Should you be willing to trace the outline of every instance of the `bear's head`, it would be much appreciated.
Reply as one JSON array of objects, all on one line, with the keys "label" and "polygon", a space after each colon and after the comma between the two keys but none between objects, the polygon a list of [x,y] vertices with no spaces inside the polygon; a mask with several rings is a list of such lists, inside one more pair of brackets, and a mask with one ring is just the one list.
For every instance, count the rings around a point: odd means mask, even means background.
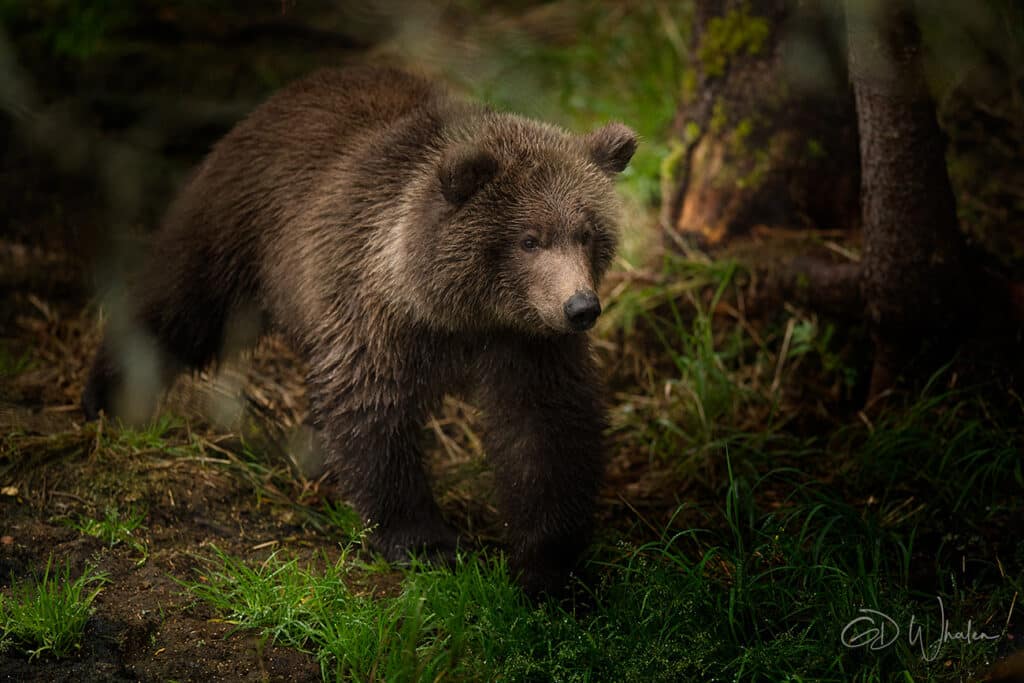
[{"label": "bear's head", "polygon": [[593,326],[602,308],[596,291],[615,254],[619,208],[613,178],[626,167],[636,148],[636,134],[624,125],[614,122],[588,135],[575,135],[549,125],[507,114],[491,114],[482,126],[470,128],[441,150],[433,179],[420,207],[417,259],[422,273],[420,295],[435,321],[442,320],[448,327],[505,328],[540,336],[584,332]]}]

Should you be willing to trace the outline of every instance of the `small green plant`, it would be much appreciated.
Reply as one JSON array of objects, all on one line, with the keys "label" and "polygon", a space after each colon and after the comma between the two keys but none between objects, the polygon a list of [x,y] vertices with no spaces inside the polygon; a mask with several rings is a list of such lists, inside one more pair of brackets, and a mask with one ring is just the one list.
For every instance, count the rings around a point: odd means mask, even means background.
[{"label": "small green plant", "polygon": [[754,445],[771,436],[773,430],[762,425],[756,433],[747,428],[752,417],[770,419],[771,401],[766,392],[754,390],[760,378],[749,371],[769,363],[750,364],[754,354],[766,354],[738,321],[726,329],[714,320],[726,293],[737,287],[736,278],[741,268],[733,261],[705,263],[672,259],[667,265],[661,283],[619,297],[609,305],[607,326],[620,326],[628,332],[636,328],[660,346],[659,364],[650,367],[642,379],[646,384],[641,391],[623,397],[616,410],[614,428],[630,442],[642,446],[651,456],[678,463],[692,473],[711,463],[711,456],[748,442]]},{"label": "small green plant", "polygon": [[86,623],[92,610],[91,605],[107,580],[106,575],[88,567],[75,579],[71,578],[70,563],[54,568],[51,555],[41,580],[14,584],[8,594],[0,594],[0,649],[12,646],[22,648],[32,659],[48,653],[56,657],[65,657],[79,647]]},{"label": "small green plant", "polygon": [[28,350],[20,354],[14,354],[5,344],[0,344],[0,378],[7,377],[12,377],[22,373],[31,368],[33,364],[32,357]]},{"label": "small green plant", "polygon": [[323,514],[329,525],[342,533],[344,537],[353,540],[359,538],[365,528],[358,514],[351,506],[340,503],[334,503],[326,502],[323,507]]},{"label": "small green plant", "polygon": [[719,17],[714,17],[708,21],[702,37],[697,56],[707,76],[718,77],[723,76],[730,60],[743,54],[756,55],[763,49],[764,44],[770,33],[771,27],[766,19],[751,14],[749,5],[745,4]]},{"label": "small green plant", "polygon": [[85,61],[102,52],[110,36],[120,27],[129,22],[136,15],[137,7],[129,0],[39,0],[35,2],[24,2],[20,0],[0,0],[0,19],[29,31],[54,57]]},{"label": "small green plant", "polygon": [[143,524],[146,516],[146,511],[132,508],[122,515],[115,506],[106,509],[102,519],[95,519],[84,516],[80,516],[75,520],[68,522],[69,526],[84,534],[100,539],[112,548],[123,543],[142,555],[137,563],[142,564],[148,557],[148,546],[143,540],[139,539],[135,532],[145,528]]},{"label": "small green plant", "polygon": [[857,369],[846,363],[841,355],[834,350],[836,329],[834,323],[818,321],[817,315],[798,319],[794,324],[789,348],[787,354],[787,360],[794,360],[798,362],[804,358],[816,358],[819,362],[825,378],[835,377],[847,391],[852,390],[857,380]]},{"label": "small green plant", "polygon": [[146,425],[139,427],[126,425],[119,422],[108,439],[109,446],[115,450],[137,453],[144,451],[159,450],[166,451],[176,449],[168,441],[172,432],[180,428],[183,424],[181,419],[169,414],[163,413]]}]

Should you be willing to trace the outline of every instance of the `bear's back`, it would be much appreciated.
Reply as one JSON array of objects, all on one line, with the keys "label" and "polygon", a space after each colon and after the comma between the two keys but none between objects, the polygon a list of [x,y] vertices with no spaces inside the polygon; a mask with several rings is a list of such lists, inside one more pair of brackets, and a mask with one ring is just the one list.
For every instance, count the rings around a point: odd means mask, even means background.
[{"label": "bear's back", "polygon": [[305,155],[335,151],[351,138],[365,136],[368,130],[385,127],[435,98],[446,94],[442,87],[421,77],[389,67],[356,66],[339,69],[321,69],[277,92],[224,139],[226,143],[232,136],[260,138],[269,143],[295,143]]},{"label": "bear's back", "polygon": [[[303,213],[323,199],[325,181],[338,175],[338,166],[353,155],[366,154],[366,147],[412,113],[429,108],[448,98],[445,88],[424,78],[391,68],[358,66],[317,71],[275,93],[220,140],[196,170],[165,214],[148,268],[157,274],[195,260],[216,265],[206,277],[208,287],[228,291],[236,299],[254,296],[275,299],[294,283],[280,262],[287,261],[293,272],[318,246],[310,235],[296,235],[295,226],[309,220]],[[312,226],[315,231],[333,226]],[[163,282],[158,274],[151,279]]]},{"label": "bear's back", "polygon": [[255,215],[257,209],[270,209],[275,202],[292,205],[315,192],[323,170],[349,154],[366,140],[416,109],[447,95],[441,87],[423,78],[391,68],[373,67],[352,67],[343,69],[323,69],[277,92],[217,143],[192,180],[192,185],[200,185],[204,194],[216,193],[228,204],[214,211],[224,216]]},{"label": "bear's back", "polygon": [[390,68],[357,66],[340,69],[323,69],[281,89],[251,113],[218,142],[196,170],[165,215],[162,229],[164,246],[172,249],[202,246],[229,265],[236,261],[258,262],[262,256],[251,251],[316,199],[325,176],[342,160],[405,116],[448,96],[441,86],[409,73]]}]

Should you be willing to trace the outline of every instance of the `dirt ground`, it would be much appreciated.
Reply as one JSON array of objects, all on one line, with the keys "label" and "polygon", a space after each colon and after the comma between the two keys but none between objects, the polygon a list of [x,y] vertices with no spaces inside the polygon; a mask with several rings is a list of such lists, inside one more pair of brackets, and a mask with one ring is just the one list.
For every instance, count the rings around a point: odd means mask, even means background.
[{"label": "dirt ground", "polygon": [[[30,353],[30,368],[0,383],[0,476],[5,490],[0,499],[0,586],[38,575],[51,557],[56,563],[69,562],[74,576],[91,566],[109,577],[95,604],[80,653],[61,661],[44,656],[34,661],[12,652],[0,655],[0,669],[5,680],[57,681],[108,680],[320,680],[319,666],[310,655],[262,643],[248,635],[229,635],[232,627],[192,601],[176,580],[196,580],[199,557],[213,545],[239,557],[263,556],[279,546],[310,552],[338,547],[331,538],[311,528],[289,505],[262,501],[255,493],[253,480],[239,475],[241,468],[225,466],[223,452],[205,461],[199,456],[175,457],[156,448],[121,450],[105,447],[104,425],[83,423],[73,400],[81,384],[82,366],[95,337],[71,326],[50,309],[53,318],[38,317],[46,301],[30,291],[7,292],[3,341],[14,354]],[[111,507],[146,511],[139,539],[149,548],[143,562],[138,550],[122,545],[112,547],[67,525],[83,517],[100,518]],[[181,429],[168,436],[167,443],[182,443]],[[25,302],[37,312],[10,310]],[[74,302],[63,301],[64,310],[74,310]],[[68,336],[44,338],[53,330]]]},{"label": "dirt ground", "polygon": [[[104,680],[252,680],[293,681],[320,680],[320,667],[311,655],[232,633],[232,627],[190,598],[178,581],[195,581],[213,546],[239,558],[262,559],[277,549],[298,557],[335,557],[346,535],[317,516],[323,502],[316,483],[296,473],[279,438],[302,417],[303,407],[296,362],[286,349],[272,341],[263,345],[248,363],[237,363],[211,378],[182,378],[167,400],[167,410],[181,416],[157,442],[126,443],[107,423],[84,423],[77,404],[89,357],[98,343],[99,324],[86,289],[67,285],[84,267],[64,251],[3,241],[0,246],[5,277],[0,342],[9,358],[27,360],[15,375],[0,378],[0,589],[41,574],[48,561],[69,562],[74,577],[90,566],[108,577],[89,620],[81,651],[66,660],[41,657],[33,661],[11,651],[0,655],[3,680],[59,681]],[[102,519],[108,509],[144,511],[144,521],[138,535],[149,553],[122,545],[113,547],[68,525],[83,518]],[[448,484],[446,509],[469,525],[474,494],[458,484],[457,466],[439,463],[439,485]],[[211,426],[203,406],[229,393],[248,403],[230,425]],[[382,574],[359,591],[396,583],[398,574]],[[275,440],[243,422],[276,428]]]},{"label": "dirt ground", "polygon": [[[364,55],[390,34],[380,16],[319,16],[315,7],[268,4],[252,10],[151,7],[105,37],[103,48],[85,63],[45,53],[46,26],[10,26],[21,62],[16,72],[39,116],[16,122],[0,118],[0,183],[0,351],[13,373],[0,377],[0,588],[42,573],[48,561],[69,562],[74,576],[91,566],[109,578],[95,602],[81,650],[67,659],[29,658],[11,651],[0,653],[0,679],[25,681],[320,680],[320,666],[311,655],[232,633],[232,627],[190,598],[178,581],[194,581],[213,545],[233,556],[260,560],[277,549],[299,556],[335,555],[347,536],[324,522],[317,480],[300,477],[286,453],[302,452],[291,439],[305,411],[295,360],[278,343],[263,344],[250,361],[221,373],[218,379],[182,380],[166,404],[180,418],[159,442],[125,444],[109,424],[85,424],[77,406],[89,358],[97,346],[100,327],[96,294],[128,263],[184,173],[222,133],[270,89],[318,65],[337,64]],[[486,502],[487,477],[465,428],[465,408],[453,404],[427,428],[442,506],[459,527],[484,541],[494,538],[493,511]],[[149,551],[145,558],[124,543],[113,547],[68,525],[83,518],[98,519],[112,509],[145,513],[138,537]],[[399,574],[377,574],[361,590],[393,587]],[[220,420],[209,420],[210,406],[227,407]]]},{"label": "dirt ground", "polygon": [[[210,376],[180,379],[165,401],[165,410],[176,417],[159,439],[125,436],[108,422],[85,423],[77,404],[90,356],[98,344],[101,322],[87,288],[76,283],[86,266],[60,246],[32,245],[6,240],[0,242],[4,279],[0,341],[7,358],[22,363],[15,374],[0,378],[0,589],[41,574],[48,561],[69,562],[74,577],[90,566],[109,578],[95,602],[80,651],[65,660],[45,656],[32,660],[11,650],[0,655],[3,680],[48,681],[112,680],[297,681],[320,680],[320,668],[312,655],[265,643],[248,634],[232,634],[232,627],[189,596],[179,581],[196,581],[214,546],[230,555],[259,561],[278,549],[299,558],[334,558],[350,536],[322,518],[323,497],[315,477],[305,478],[289,454],[301,453],[294,439],[305,410],[298,363],[283,345],[271,339],[250,356]],[[472,410],[452,400],[425,429],[438,496],[446,515],[464,532],[481,544],[498,539],[494,510],[488,501],[490,480],[472,433]],[[612,459],[602,505],[603,523],[632,529],[638,518],[658,520],[669,514],[685,487],[669,471],[650,466],[645,457],[622,455]],[[113,547],[68,525],[83,518],[102,519],[110,509],[143,511],[143,527],[136,533],[147,552],[121,544]],[[393,590],[400,573],[370,575],[357,591]],[[228,418],[214,425],[208,416],[216,406],[228,406]]]},{"label": "dirt ground", "polygon": [[[16,372],[0,379],[0,588],[40,575],[49,561],[69,563],[74,577],[89,567],[108,576],[88,622],[81,650],[65,660],[44,656],[32,660],[12,650],[0,655],[3,680],[44,681],[118,680],[287,681],[320,680],[320,667],[311,655],[232,632],[232,627],[193,599],[178,582],[198,580],[214,546],[230,555],[258,561],[278,550],[302,558],[334,558],[350,536],[322,519],[323,498],[315,476],[306,479],[290,456],[302,452],[294,439],[305,412],[299,363],[283,345],[271,338],[251,355],[211,376],[181,377],[164,403],[168,413],[177,416],[157,440],[122,434],[114,425],[84,422],[78,402],[88,363],[99,341],[101,322],[83,279],[86,265],[62,247],[2,240],[0,254],[5,283],[0,311],[0,345]],[[483,544],[498,539],[495,511],[488,501],[490,480],[472,431],[472,409],[453,401],[425,428],[438,497],[447,516],[472,539]],[[685,488],[670,471],[651,466],[644,456],[623,454],[612,459],[601,508],[602,524],[634,528],[638,518],[664,520]],[[143,527],[136,533],[147,552],[121,544],[112,547],[69,526],[82,518],[101,519],[111,510],[143,512]],[[357,591],[388,591],[396,586],[400,573],[369,574]],[[228,416],[216,424],[208,416],[226,405]]]},{"label": "dirt ground", "polygon": [[[271,339],[246,360],[215,376],[180,380],[166,402],[175,419],[160,438],[126,437],[108,423],[85,423],[77,406],[89,359],[99,342],[100,321],[96,293],[126,265],[165,204],[174,186],[208,146],[268,90],[317,64],[336,64],[373,51],[375,42],[388,37],[368,29],[358,38],[344,37],[352,22],[339,27],[290,11],[316,3],[267,3],[261,12],[160,11],[152,21],[125,29],[123,46],[111,48],[82,68],[46,63],[29,37],[18,47],[38,91],[39,110],[55,114],[59,136],[21,139],[25,130],[0,117],[0,366],[13,372],[0,374],[0,590],[41,573],[49,560],[70,563],[73,576],[90,566],[108,575],[78,653],[63,660],[0,652],[0,681],[320,681],[320,666],[313,656],[244,634],[189,596],[179,581],[197,581],[214,548],[257,562],[276,550],[313,561],[335,559],[350,533],[325,521],[322,491],[304,459],[300,427],[305,409],[297,360],[279,343]],[[425,429],[441,507],[458,528],[483,544],[497,539],[495,512],[488,502],[489,478],[472,431],[472,410],[452,401]],[[681,500],[700,499],[700,477],[688,477],[642,452],[615,452],[600,506],[600,525],[648,539],[669,521]],[[110,509],[143,512],[138,538],[147,550],[110,544],[71,528],[75,520],[101,518]],[[796,386],[809,430],[817,429],[821,395],[845,409],[859,404],[859,397],[838,397],[808,382]],[[399,572],[357,576],[356,591],[393,592]],[[609,340],[601,349],[607,361],[627,364]],[[109,236],[115,227],[127,244],[112,251]],[[750,247],[766,259],[764,242]],[[695,521],[676,517],[679,526]]]}]

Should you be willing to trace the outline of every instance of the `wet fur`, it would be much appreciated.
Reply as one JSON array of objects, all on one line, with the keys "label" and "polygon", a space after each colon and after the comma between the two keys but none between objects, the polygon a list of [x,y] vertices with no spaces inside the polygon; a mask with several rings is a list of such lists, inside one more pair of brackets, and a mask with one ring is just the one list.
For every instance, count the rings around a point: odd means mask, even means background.
[{"label": "wet fur", "polygon": [[[375,529],[371,541],[390,560],[403,560],[414,549],[450,557],[457,540],[431,496],[418,440],[423,422],[447,392],[464,394],[483,410],[486,450],[496,474],[498,502],[506,524],[511,563],[528,590],[555,588],[587,543],[601,474],[605,414],[587,336],[553,330],[539,311],[558,303],[534,301],[541,289],[518,240],[523,231],[535,230],[547,244],[585,261],[584,275],[595,288],[614,255],[616,208],[611,176],[624,168],[636,144],[630,130],[614,124],[586,138],[457,99],[432,82],[394,69],[359,68],[319,72],[273,96],[217,144],[170,208],[156,237],[152,257],[130,290],[132,307],[123,320],[112,320],[82,398],[87,416],[111,410],[126,378],[118,340],[125,329],[154,340],[165,381],[182,369],[201,368],[220,357],[232,322],[254,313],[284,333],[307,360],[313,422],[322,433],[326,473],[337,489]],[[156,396],[131,396],[149,411]]]}]

